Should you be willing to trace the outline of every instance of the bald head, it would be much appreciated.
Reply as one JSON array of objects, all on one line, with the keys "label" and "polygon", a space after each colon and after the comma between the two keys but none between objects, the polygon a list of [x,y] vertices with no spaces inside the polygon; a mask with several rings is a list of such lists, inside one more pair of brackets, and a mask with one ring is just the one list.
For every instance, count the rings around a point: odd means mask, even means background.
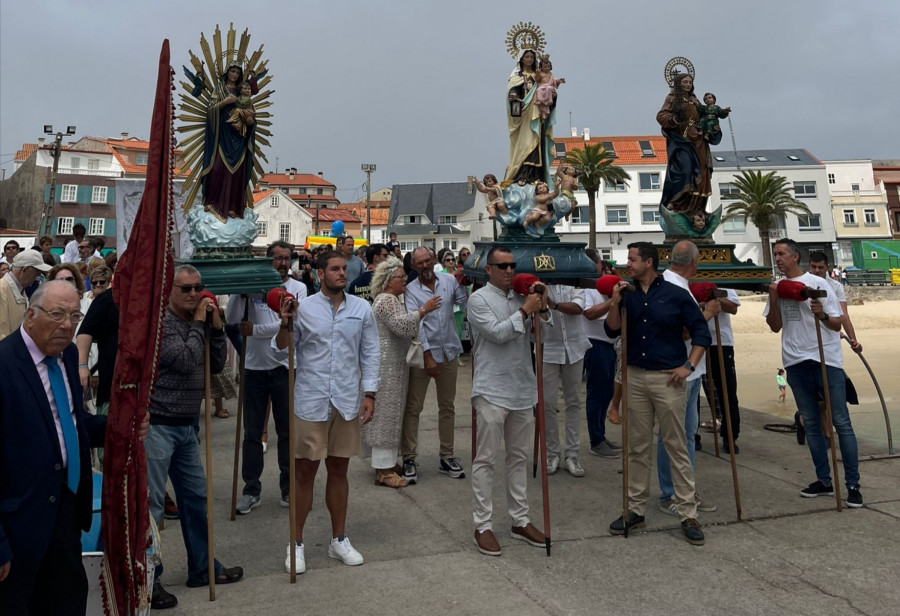
[{"label": "bald head", "polygon": [[59,356],[72,341],[78,322],[82,316],[79,311],[80,301],[76,288],[66,281],[57,280],[44,283],[36,290],[30,301],[23,326],[25,331],[32,339],[41,352],[49,356]]},{"label": "bald head", "polygon": [[695,274],[697,270],[699,255],[699,250],[693,242],[686,240],[682,240],[675,244],[672,251],[670,266],[673,271],[687,278]]}]

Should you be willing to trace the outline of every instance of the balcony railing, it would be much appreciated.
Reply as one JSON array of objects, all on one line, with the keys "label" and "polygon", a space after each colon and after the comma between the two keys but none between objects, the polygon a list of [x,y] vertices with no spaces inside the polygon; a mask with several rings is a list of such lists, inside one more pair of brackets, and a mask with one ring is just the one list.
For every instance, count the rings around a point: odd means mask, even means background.
[{"label": "balcony railing", "polygon": [[80,168],[64,167],[60,167],[56,170],[58,174],[78,175],[102,177],[106,177],[113,178],[122,177],[122,173],[118,171],[108,170],[101,170]]}]

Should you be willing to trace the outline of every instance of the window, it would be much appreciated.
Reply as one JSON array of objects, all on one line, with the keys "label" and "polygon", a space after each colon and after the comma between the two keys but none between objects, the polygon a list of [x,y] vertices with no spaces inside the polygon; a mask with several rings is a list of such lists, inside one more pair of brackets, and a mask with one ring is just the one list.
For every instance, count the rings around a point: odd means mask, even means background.
[{"label": "window", "polygon": [[105,228],[105,218],[91,218],[89,222],[88,234],[92,236],[103,236]]},{"label": "window", "polygon": [[319,195],[323,195],[323,189],[321,188],[317,188],[316,190],[316,194]]},{"label": "window", "polygon": [[796,198],[805,198],[816,197],[816,183],[807,181],[797,182],[793,183]]},{"label": "window", "polygon": [[855,183],[853,184],[851,184],[851,188],[852,192],[857,193],[858,193],[860,189],[860,185]]},{"label": "window", "polygon": [[606,192],[624,192],[626,189],[624,182],[625,181],[617,180],[612,184],[608,181],[604,181],[605,189]]},{"label": "window", "polygon": [[589,206],[577,206],[574,210],[572,216],[570,220],[571,224],[585,224],[589,223],[590,217],[590,210]]},{"label": "window", "polygon": [[768,158],[764,156],[757,156],[756,158],[757,162],[768,162]]},{"label": "window", "polygon": [[733,199],[737,198],[740,192],[738,188],[735,184],[731,183],[720,183],[719,186],[720,197],[723,199]]},{"label": "window", "polygon": [[409,215],[401,218],[401,222],[408,224],[416,224],[420,223],[420,215]]},{"label": "window", "polygon": [[70,160],[70,166],[72,169],[76,169],[80,168],[81,164],[81,160],[80,157],[77,157],[73,156]]},{"label": "window", "polygon": [[291,233],[291,223],[279,223],[279,240],[290,243]]},{"label": "window", "polygon": [[804,215],[800,215],[797,215],[799,227],[799,231],[803,232],[808,231],[821,231],[821,218],[819,214]]},{"label": "window", "polygon": [[745,157],[748,162],[757,162],[758,158],[755,156],[747,156]]},{"label": "window", "polygon": [[857,226],[856,211],[851,209],[846,209],[842,212],[843,214],[844,226]]},{"label": "window", "polygon": [[148,155],[146,154],[140,154],[136,155],[136,165],[142,166],[146,166],[148,163]]},{"label": "window", "polygon": [[641,224],[657,224],[660,218],[659,209],[659,205],[642,205],[641,208],[642,215]]},{"label": "window", "polygon": [[628,217],[627,206],[621,205],[623,206],[606,206],[606,220],[608,224],[628,224]]},{"label": "window", "polygon": [[599,248],[599,255],[601,260],[605,260],[609,261],[612,260],[612,248]]},{"label": "window", "polygon": [[98,159],[88,159],[87,163],[88,163],[87,169],[91,170],[99,170],[100,166],[100,160]]},{"label": "window", "polygon": [[725,158],[717,155],[718,156],[714,156],[714,159],[719,162],[724,162],[725,160]]},{"label": "window", "polygon": [[267,221],[256,220],[256,224],[257,230],[257,235],[264,237],[268,235],[267,226]]},{"label": "window", "polygon": [[61,190],[60,202],[77,202],[77,185],[62,185]]},{"label": "window", "polygon": [[565,143],[559,142],[555,142],[555,157],[560,160],[566,158],[566,147]]},{"label": "window", "polygon": [[866,226],[877,226],[878,224],[877,214],[875,209],[864,209],[864,221]]},{"label": "window", "polygon": [[609,141],[604,141],[600,143],[607,152],[610,158],[617,158],[617,156],[613,142]]},{"label": "window", "polygon": [[401,251],[406,252],[413,250],[419,246],[419,243],[415,241],[400,241]]},{"label": "window", "polygon": [[92,194],[91,203],[100,204],[105,204],[107,201],[107,192],[108,190],[106,186],[92,186]]},{"label": "window", "polygon": [[58,222],[57,235],[71,235],[74,223],[74,217],[59,217]]},{"label": "window", "polygon": [[831,186],[832,185],[836,183],[835,174],[833,173],[828,173],[827,176],[828,182]]},{"label": "window", "polygon": [[655,155],[650,142],[645,140],[642,140],[638,142],[642,153],[642,157],[647,158],[651,157],[655,157]]},{"label": "window", "polygon": [[450,225],[453,224],[457,224],[457,215],[443,215],[439,217],[439,224],[446,224]]},{"label": "window", "polygon": [[640,190],[660,190],[660,174],[658,173],[639,173]]},{"label": "window", "polygon": [[456,251],[458,246],[458,241],[454,239],[455,240],[451,240],[444,239],[442,242],[442,247],[447,248]]},{"label": "window", "polygon": [[794,155],[788,155],[787,158],[792,161],[800,161],[800,159],[798,156]]},{"label": "window", "polygon": [[277,194],[273,194],[271,198],[271,207],[275,208],[279,207],[279,198]]},{"label": "window", "polygon": [[297,190],[296,194],[307,194],[307,189],[302,187],[298,189]]},{"label": "window", "polygon": [[721,225],[724,233],[727,234],[741,234],[746,232],[746,224],[743,218],[739,217],[735,217],[724,220]]}]

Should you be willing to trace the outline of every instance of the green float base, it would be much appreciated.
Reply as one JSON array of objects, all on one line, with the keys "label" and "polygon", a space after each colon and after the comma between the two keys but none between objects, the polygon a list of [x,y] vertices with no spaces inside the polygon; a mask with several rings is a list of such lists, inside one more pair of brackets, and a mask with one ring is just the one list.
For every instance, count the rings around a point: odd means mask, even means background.
[{"label": "green float base", "polygon": [[259,294],[264,293],[273,288],[282,286],[282,281],[278,273],[272,266],[272,258],[264,258],[242,257],[244,258],[214,259],[193,259],[176,261],[176,265],[185,264],[195,267],[200,273],[206,289],[217,295],[250,294]]},{"label": "green float base", "polygon": [[[522,241],[499,241],[497,242],[475,242],[471,256],[464,264],[463,271],[467,276],[483,283],[488,279],[485,269],[488,250],[497,245],[506,246],[511,250],[517,264],[516,274],[526,273],[535,275],[542,281],[552,284],[565,284],[575,286],[585,286],[584,279],[596,279],[597,275],[595,264],[584,254],[586,243],[552,241],[546,242]],[[594,286],[591,281],[587,286]]]},{"label": "green float base", "polygon": [[[701,281],[711,282],[719,286],[730,288],[756,291],[772,282],[772,271],[768,268],[750,263],[739,261],[734,255],[734,245],[712,244],[698,244],[700,254],[697,274],[691,280],[697,282]],[[659,270],[663,271],[669,267],[673,245],[669,244],[656,245],[659,256]],[[624,274],[624,267],[619,273]]]}]

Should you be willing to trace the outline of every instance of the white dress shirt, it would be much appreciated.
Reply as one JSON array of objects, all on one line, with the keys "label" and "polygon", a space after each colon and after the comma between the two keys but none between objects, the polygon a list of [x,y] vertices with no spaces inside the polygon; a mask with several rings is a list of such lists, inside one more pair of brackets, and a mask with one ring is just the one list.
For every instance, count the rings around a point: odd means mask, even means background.
[{"label": "white dress shirt", "polygon": [[435,275],[435,288],[434,293],[418,279],[407,285],[404,295],[407,312],[412,312],[422,308],[427,301],[436,295],[443,299],[439,309],[426,315],[420,324],[419,339],[423,347],[423,351],[430,351],[434,360],[439,363],[453,360],[462,353],[462,346],[457,333],[454,311],[454,305],[465,310],[468,300],[468,295],[465,288],[459,285],[454,276],[441,273]]},{"label": "white dress shirt", "polygon": [[[573,364],[583,359],[586,352],[591,346],[584,329],[583,324],[585,320],[582,315],[569,315],[552,309],[554,327],[544,325],[542,329],[543,339],[543,359],[544,363],[560,364]],[[584,291],[567,285],[548,284],[548,304],[553,305],[560,303],[575,303],[583,310],[585,306]]]}]

